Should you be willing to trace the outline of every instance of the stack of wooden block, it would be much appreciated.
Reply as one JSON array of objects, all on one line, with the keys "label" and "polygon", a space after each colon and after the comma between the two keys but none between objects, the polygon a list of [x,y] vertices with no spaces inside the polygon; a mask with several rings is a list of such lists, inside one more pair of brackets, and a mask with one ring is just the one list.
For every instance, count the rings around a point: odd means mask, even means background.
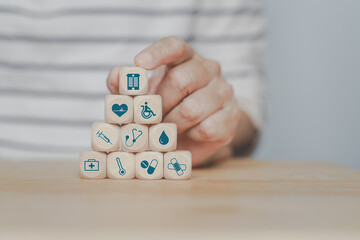
[{"label": "stack of wooden block", "polygon": [[154,179],[188,179],[191,175],[191,153],[188,151],[176,151],[177,145],[177,127],[175,123],[162,123],[162,100],[160,95],[145,95],[148,91],[148,79],[146,70],[138,67],[127,67],[121,69],[119,77],[119,91],[120,95],[110,95],[106,96],[105,107],[105,123],[97,122],[92,125],[91,144],[93,151],[84,151],[80,153],[80,177],[87,179],[101,179],[107,177],[111,179]]}]

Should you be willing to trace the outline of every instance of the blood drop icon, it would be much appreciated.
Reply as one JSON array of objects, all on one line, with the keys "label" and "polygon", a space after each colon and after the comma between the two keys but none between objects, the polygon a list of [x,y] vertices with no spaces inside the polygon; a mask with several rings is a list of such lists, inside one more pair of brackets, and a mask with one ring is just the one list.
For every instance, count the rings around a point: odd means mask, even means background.
[{"label": "blood drop icon", "polygon": [[159,143],[163,145],[164,145],[168,144],[169,140],[169,138],[163,130],[159,138]]}]

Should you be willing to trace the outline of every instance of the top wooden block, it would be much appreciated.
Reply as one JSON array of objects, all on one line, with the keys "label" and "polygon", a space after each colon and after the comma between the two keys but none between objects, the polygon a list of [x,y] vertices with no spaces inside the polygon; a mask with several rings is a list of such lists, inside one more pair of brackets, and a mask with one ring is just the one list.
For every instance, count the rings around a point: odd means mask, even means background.
[{"label": "top wooden block", "polygon": [[147,94],[148,90],[148,77],[147,72],[145,69],[138,67],[124,67],[120,69],[119,78],[119,93],[123,95],[142,95]]}]

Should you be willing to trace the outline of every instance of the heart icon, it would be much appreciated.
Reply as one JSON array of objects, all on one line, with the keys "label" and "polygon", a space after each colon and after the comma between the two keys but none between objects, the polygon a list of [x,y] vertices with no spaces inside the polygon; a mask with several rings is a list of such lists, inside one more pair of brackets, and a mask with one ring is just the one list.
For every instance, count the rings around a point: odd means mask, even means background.
[{"label": "heart icon", "polygon": [[120,104],[122,105],[116,104],[115,103],[112,107],[112,111],[117,115],[120,117],[125,114],[128,110],[128,106],[125,104]]}]

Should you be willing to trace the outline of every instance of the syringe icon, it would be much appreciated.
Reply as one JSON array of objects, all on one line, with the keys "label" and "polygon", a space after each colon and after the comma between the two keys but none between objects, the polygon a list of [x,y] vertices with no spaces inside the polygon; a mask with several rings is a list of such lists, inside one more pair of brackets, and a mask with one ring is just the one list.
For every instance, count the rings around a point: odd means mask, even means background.
[{"label": "syringe icon", "polygon": [[111,143],[109,144],[113,145],[110,141],[110,139],[106,136],[104,135],[102,131],[100,133],[100,129],[96,134],[96,135],[107,143]]}]

